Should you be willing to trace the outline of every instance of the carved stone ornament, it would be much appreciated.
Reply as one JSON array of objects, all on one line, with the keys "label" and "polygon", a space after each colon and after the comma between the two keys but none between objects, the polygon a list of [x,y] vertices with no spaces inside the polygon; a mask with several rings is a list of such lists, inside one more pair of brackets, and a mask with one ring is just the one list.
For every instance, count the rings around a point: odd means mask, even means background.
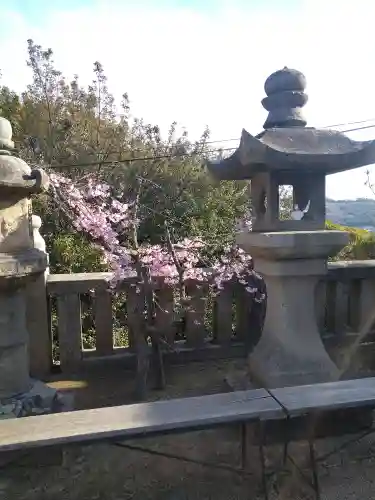
[{"label": "carved stone ornament", "polygon": [[48,189],[48,175],[41,169],[31,169],[27,163],[21,159],[12,155],[11,151],[13,148],[12,133],[12,129],[8,120],[0,116],[0,192],[3,193],[7,191],[13,194],[18,193],[20,197],[38,193]]}]

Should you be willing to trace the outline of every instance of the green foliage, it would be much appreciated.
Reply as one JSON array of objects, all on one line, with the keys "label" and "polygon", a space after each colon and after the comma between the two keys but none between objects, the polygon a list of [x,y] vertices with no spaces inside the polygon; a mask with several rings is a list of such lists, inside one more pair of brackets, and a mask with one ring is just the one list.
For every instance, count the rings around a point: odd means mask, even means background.
[{"label": "green foliage", "polygon": [[[5,87],[0,87],[0,112],[11,121],[14,129],[14,139],[20,156],[32,165],[41,165],[47,170],[61,172],[79,182],[88,174],[97,176],[98,182],[105,181],[116,187],[118,194],[127,200],[133,199],[140,179],[142,183],[140,198],[140,216],[139,241],[161,242],[164,237],[164,221],[168,220],[176,239],[199,234],[209,242],[210,248],[215,251],[232,240],[235,221],[245,213],[248,203],[245,183],[218,183],[208,175],[203,166],[207,158],[212,156],[212,146],[208,144],[209,130],[204,130],[199,141],[191,141],[186,132],[179,136],[176,131],[176,122],[172,124],[167,137],[162,137],[158,126],[145,123],[142,119],[130,118],[129,98],[126,91],[118,104],[108,88],[104,69],[98,61],[93,64],[93,83],[86,88],[81,85],[77,75],[70,83],[54,65],[52,49],[46,50],[28,39],[28,65],[32,74],[32,82],[20,96]],[[42,194],[34,201],[34,212],[41,216],[43,223],[42,230],[51,258],[51,272],[95,271],[101,267],[100,258],[81,236],[76,236],[69,224],[49,198]],[[135,158],[153,158],[146,161]],[[120,160],[133,160],[126,163]]]},{"label": "green foliage", "polygon": [[366,260],[375,258],[375,234],[366,230],[344,226],[327,221],[326,225],[326,229],[331,230],[339,230],[349,232],[349,244],[331,260]]},{"label": "green foliage", "polygon": [[80,234],[75,233],[55,234],[50,246],[50,264],[55,273],[70,273],[93,272],[99,272],[107,270],[106,266],[102,263],[101,252],[95,247],[89,244],[87,240]]}]

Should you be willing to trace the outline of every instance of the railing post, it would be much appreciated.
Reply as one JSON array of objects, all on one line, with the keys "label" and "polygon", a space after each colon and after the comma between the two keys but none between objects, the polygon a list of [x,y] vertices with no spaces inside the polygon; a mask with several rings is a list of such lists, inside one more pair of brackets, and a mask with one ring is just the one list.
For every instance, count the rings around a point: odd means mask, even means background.
[{"label": "railing post", "polygon": [[359,299],[359,323],[360,327],[363,327],[373,313],[375,306],[375,279],[362,279]]},{"label": "railing post", "polygon": [[204,286],[192,281],[187,285],[187,292],[190,298],[187,311],[186,312],[186,346],[198,348],[203,346],[205,342],[206,332],[204,322],[206,299],[206,290]]},{"label": "railing post", "polygon": [[[27,325],[30,337],[29,340],[30,374],[34,377],[42,379],[50,374],[52,363],[52,348],[50,332],[49,304],[46,289],[46,280],[49,273],[49,268],[47,268],[44,274],[40,275],[37,279],[29,284],[26,291],[27,295]],[[32,215],[32,224],[34,247],[41,251],[46,252],[46,245],[44,240],[39,231],[42,223],[41,218],[36,215]]]}]

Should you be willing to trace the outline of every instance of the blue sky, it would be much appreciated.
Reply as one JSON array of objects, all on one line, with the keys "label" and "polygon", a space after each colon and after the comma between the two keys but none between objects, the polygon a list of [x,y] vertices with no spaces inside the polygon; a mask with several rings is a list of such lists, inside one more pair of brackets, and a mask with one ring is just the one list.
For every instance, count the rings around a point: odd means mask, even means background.
[{"label": "blue sky", "polygon": [[[29,82],[30,74],[26,66],[26,39],[31,38],[42,46],[54,49],[56,65],[69,77],[77,73],[84,84],[92,80],[92,64],[96,59],[101,61],[109,78],[109,87],[117,97],[125,91],[129,92],[133,113],[159,125],[165,130],[174,119],[194,137],[198,136],[206,124],[210,125],[213,139],[238,138],[243,126],[253,133],[260,132],[266,115],[260,103],[264,93],[263,86],[265,78],[272,72],[286,65],[303,71],[307,76],[309,100],[305,110],[309,125],[319,126],[370,119],[375,125],[375,94],[372,89],[375,78],[375,39],[371,36],[375,14],[375,2],[370,0],[223,0],[15,0],[2,3],[2,26],[0,41],[3,49],[0,64],[3,82],[20,91]],[[328,178],[327,194],[334,198],[372,196],[364,184],[364,169]],[[375,138],[375,128],[351,133],[352,137],[359,140]]]}]

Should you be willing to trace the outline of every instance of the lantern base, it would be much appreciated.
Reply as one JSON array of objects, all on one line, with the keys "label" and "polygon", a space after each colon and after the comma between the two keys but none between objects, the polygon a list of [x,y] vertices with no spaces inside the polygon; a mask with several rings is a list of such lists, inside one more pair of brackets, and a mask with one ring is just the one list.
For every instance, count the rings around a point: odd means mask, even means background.
[{"label": "lantern base", "polygon": [[269,387],[282,387],[290,385],[299,385],[329,381],[339,378],[338,369],[327,353],[322,341],[317,325],[315,307],[315,290],[321,276],[325,274],[325,262],[319,259],[315,260],[300,259],[291,261],[258,261],[256,270],[265,276],[267,288],[267,313],[261,338],[249,357],[249,370],[254,380],[262,386]]},{"label": "lantern base", "polygon": [[3,419],[24,417],[31,416],[69,411],[73,410],[73,400],[65,395],[63,397],[57,390],[50,387],[39,380],[32,381],[32,386],[29,391],[14,396],[10,398],[0,400],[0,421]]},{"label": "lantern base", "polygon": [[237,241],[244,250],[249,252],[254,258],[255,269],[264,277],[267,287],[267,313],[261,338],[248,359],[248,367],[251,380],[259,386],[272,388],[315,383],[337,380],[340,376],[339,370],[326,351],[317,325],[315,305],[315,295],[318,282],[326,273],[326,258],[341,249],[348,241],[347,233],[336,231],[317,231],[311,232],[260,233],[243,232],[238,235]]}]

